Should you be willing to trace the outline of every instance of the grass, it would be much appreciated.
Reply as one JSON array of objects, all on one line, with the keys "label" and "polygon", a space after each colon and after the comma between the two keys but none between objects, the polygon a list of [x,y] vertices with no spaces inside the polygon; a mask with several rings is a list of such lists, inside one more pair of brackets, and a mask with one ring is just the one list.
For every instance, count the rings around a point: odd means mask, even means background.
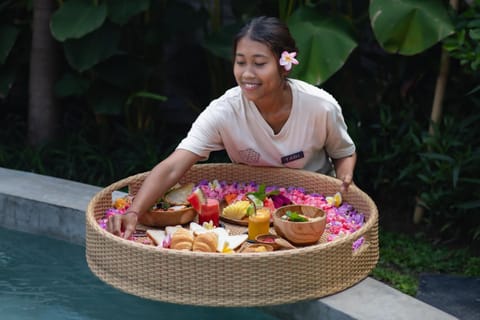
[{"label": "grass", "polygon": [[480,257],[476,256],[471,256],[471,252],[466,248],[455,248],[444,246],[438,246],[434,245],[423,236],[414,236],[388,231],[380,230],[379,234],[380,240],[380,258],[378,263],[371,275],[376,279],[388,284],[393,287],[409,295],[415,296],[418,289],[419,276],[423,273],[451,274],[467,276],[480,276]]}]

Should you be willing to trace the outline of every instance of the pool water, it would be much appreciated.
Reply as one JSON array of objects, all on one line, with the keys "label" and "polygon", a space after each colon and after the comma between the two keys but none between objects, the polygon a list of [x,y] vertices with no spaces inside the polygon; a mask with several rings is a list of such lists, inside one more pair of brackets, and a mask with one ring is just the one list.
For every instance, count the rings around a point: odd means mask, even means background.
[{"label": "pool water", "polygon": [[86,263],[84,247],[46,237],[0,228],[0,318],[6,320],[40,319],[57,320],[113,319],[118,320],[131,319],[176,319],[228,319],[271,320],[278,319],[257,308],[224,308],[189,306],[158,302],[140,298],[120,291],[102,282],[91,272]]}]

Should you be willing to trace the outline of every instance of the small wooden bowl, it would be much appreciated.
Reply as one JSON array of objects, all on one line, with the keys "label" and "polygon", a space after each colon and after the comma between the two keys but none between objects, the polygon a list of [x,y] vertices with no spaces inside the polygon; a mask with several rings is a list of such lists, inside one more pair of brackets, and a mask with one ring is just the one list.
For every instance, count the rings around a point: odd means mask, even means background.
[{"label": "small wooden bowl", "polygon": [[260,244],[272,246],[275,251],[281,247],[274,241],[278,238],[280,238],[276,235],[272,234],[261,234],[263,235],[258,235],[255,239],[256,242]]},{"label": "small wooden bowl", "polygon": [[[317,243],[324,232],[326,223],[326,215],[324,211],[314,206],[302,205],[288,205],[278,208],[273,215],[273,222],[276,233],[281,237],[285,238],[295,245],[309,245]],[[306,222],[293,222],[280,218],[288,211],[296,212],[309,218],[310,220]]]},{"label": "small wooden bowl", "polygon": [[193,221],[197,214],[196,210],[191,207],[186,207],[188,208],[177,210],[164,210],[158,209],[149,211],[145,213],[139,217],[138,222],[146,226],[156,227],[160,227],[180,225],[186,224]]},{"label": "small wooden bowl", "polygon": [[[273,246],[269,244],[250,244],[245,246],[238,252],[243,253],[261,253],[270,252],[274,250]],[[260,252],[259,249],[262,249]],[[263,247],[264,249],[260,248]]]}]

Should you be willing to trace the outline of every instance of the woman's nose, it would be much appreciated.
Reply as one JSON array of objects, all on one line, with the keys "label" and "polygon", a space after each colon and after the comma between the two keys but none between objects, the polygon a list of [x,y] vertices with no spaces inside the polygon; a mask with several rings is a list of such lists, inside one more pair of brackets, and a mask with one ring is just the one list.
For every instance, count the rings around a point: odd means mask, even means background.
[{"label": "woman's nose", "polygon": [[253,66],[247,65],[244,70],[243,73],[243,77],[249,78],[254,77],[255,77],[255,74],[252,67]]}]

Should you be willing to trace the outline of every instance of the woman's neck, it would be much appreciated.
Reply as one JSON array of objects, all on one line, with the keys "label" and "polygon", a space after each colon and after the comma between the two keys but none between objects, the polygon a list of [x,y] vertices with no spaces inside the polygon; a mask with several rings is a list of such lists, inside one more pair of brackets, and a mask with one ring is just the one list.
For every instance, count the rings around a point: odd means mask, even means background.
[{"label": "woman's neck", "polygon": [[284,87],[280,90],[279,94],[271,94],[268,100],[266,99],[256,104],[258,110],[267,123],[268,123],[276,135],[281,130],[288,119],[292,108],[292,94],[290,86],[286,81]]}]

